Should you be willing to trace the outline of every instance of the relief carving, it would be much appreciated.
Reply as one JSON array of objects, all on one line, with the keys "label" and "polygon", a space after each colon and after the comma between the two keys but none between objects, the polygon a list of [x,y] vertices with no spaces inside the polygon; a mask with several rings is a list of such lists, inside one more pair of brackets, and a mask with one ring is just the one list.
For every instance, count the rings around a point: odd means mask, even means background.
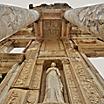
[{"label": "relief carving", "polygon": [[83,97],[80,92],[77,84],[75,80],[75,78],[70,68],[69,64],[64,64],[64,69],[65,77],[68,89],[68,93],[70,97],[71,100],[69,101],[73,103],[71,104],[84,104],[83,99],[82,101]]},{"label": "relief carving", "polygon": [[26,102],[26,97],[27,91],[26,90],[16,89],[11,89],[9,92],[9,93],[5,101],[6,102],[2,104],[22,104]]},{"label": "relief carving", "polygon": [[18,78],[14,84],[15,87],[22,87],[29,88],[30,83],[31,79],[34,66],[34,60],[30,59],[31,60],[26,60],[25,62],[25,66],[23,68]]},{"label": "relief carving", "polygon": [[82,62],[83,61],[84,61],[78,53],[79,52],[75,52],[71,51],[73,52],[70,51],[70,56],[75,55],[77,57],[79,57],[80,61],[74,60],[74,62],[71,58],[69,59],[74,71],[74,72],[77,76],[75,77],[77,77],[79,81],[83,91],[85,95],[91,104],[101,104],[101,99],[102,97],[100,93],[98,92],[100,92],[97,87],[97,86],[94,81],[92,77],[88,71],[87,70],[87,69]]}]

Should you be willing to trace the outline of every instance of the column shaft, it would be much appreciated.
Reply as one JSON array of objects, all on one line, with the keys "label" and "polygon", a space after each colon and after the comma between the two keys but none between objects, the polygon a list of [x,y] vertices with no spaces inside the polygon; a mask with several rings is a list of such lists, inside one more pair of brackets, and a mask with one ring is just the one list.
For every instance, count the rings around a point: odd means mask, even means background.
[{"label": "column shaft", "polygon": [[67,20],[71,23],[77,26],[83,30],[91,33],[97,36],[98,37],[102,37],[104,40],[104,4],[100,4],[96,5],[85,7],[75,9],[71,9],[65,12],[64,16],[66,20]]},{"label": "column shaft", "polygon": [[30,10],[23,8],[12,6],[4,5],[0,4],[0,39],[2,39],[11,35],[15,33],[21,29],[21,28],[25,27],[35,21],[39,19],[39,14],[38,12],[34,10]]}]

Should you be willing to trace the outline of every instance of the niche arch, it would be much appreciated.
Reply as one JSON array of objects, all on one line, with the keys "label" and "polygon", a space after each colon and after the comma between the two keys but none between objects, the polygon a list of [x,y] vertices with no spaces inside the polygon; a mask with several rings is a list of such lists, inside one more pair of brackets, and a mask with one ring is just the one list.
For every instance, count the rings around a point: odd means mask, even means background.
[{"label": "niche arch", "polygon": [[37,102],[42,103],[43,102],[45,94],[46,82],[46,70],[50,67],[52,62],[55,62],[56,63],[56,67],[59,69],[61,76],[61,80],[63,84],[64,88],[63,89],[64,92],[63,93],[65,103],[66,103],[70,102],[68,101],[67,90],[65,78],[63,70],[63,64],[61,60],[59,59],[52,59],[54,60],[50,59],[52,60],[44,60],[43,65],[43,71],[41,81],[41,85],[39,97],[39,101]]}]

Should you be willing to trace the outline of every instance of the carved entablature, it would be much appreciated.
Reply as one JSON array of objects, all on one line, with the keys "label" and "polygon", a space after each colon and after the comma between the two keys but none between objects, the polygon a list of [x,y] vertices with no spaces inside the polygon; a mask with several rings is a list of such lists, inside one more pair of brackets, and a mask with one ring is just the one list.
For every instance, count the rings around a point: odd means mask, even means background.
[{"label": "carved entablature", "polygon": [[88,37],[81,37],[77,38],[79,37],[75,38],[73,39],[75,40],[73,40],[75,44],[81,52],[85,53],[87,56],[92,57],[97,57],[95,56],[99,57],[104,56],[104,42],[101,40],[95,37],[90,37],[92,36]]},{"label": "carved entablature", "polygon": [[49,39],[55,38],[53,39],[62,38],[70,37],[69,35],[71,27],[69,23],[65,21],[67,20],[64,19],[64,13],[67,9],[71,8],[71,7],[65,4],[57,4],[51,5],[43,4],[39,6],[32,8],[34,9],[38,11],[39,11],[40,15],[40,20],[38,20],[38,21],[34,23],[34,25],[33,29],[36,37],[41,38],[47,39],[51,38]]},{"label": "carved entablature", "polygon": [[61,19],[62,17],[62,10],[60,9],[43,9],[42,12],[41,18],[44,19]]},{"label": "carved entablature", "polygon": [[80,42],[78,43],[89,44],[91,43],[94,44],[96,43],[96,39],[92,38],[93,39],[89,38],[86,38],[78,41]]},{"label": "carved entablature", "polygon": [[41,19],[61,19],[61,13],[43,13],[43,18]]}]

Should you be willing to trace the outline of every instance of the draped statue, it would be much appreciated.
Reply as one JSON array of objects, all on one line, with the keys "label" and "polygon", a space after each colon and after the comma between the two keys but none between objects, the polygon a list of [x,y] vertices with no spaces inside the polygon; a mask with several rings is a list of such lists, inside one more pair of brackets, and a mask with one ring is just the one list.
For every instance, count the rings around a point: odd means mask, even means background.
[{"label": "draped statue", "polygon": [[61,76],[58,68],[56,68],[56,65],[53,61],[51,64],[51,67],[47,69],[46,74],[46,84],[45,95],[43,103],[50,103],[48,102],[55,103],[64,103],[63,92],[63,85],[61,81],[60,76]]}]

